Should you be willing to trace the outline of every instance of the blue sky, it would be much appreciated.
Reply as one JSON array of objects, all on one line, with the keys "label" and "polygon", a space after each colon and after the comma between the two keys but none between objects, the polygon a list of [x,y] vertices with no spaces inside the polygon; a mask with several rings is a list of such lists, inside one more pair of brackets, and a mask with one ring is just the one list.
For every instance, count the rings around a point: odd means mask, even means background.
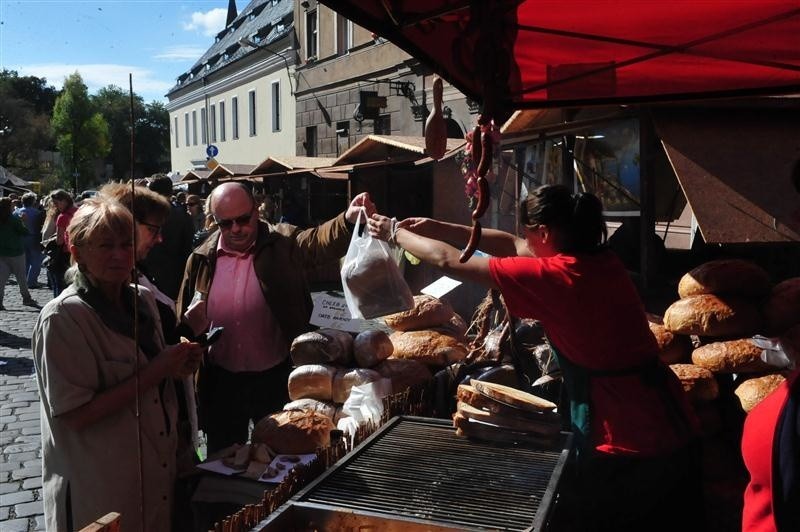
[{"label": "blue sky", "polygon": [[[102,87],[112,84],[128,89],[128,73],[133,73],[133,89],[148,102],[155,100],[166,102],[165,92],[175,84],[175,79],[198,59],[213,42],[214,36],[224,25],[229,0],[0,0],[0,69],[16,70],[20,74],[46,78],[49,84],[60,88],[65,77],[78,70],[92,94]],[[236,0],[237,9],[242,10],[250,0]]]}]

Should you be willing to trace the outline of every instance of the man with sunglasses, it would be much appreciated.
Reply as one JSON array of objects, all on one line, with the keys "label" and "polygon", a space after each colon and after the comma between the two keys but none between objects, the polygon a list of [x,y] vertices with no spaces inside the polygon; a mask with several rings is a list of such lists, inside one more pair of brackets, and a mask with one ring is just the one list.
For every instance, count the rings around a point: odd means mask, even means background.
[{"label": "man with sunglasses", "polygon": [[235,443],[245,443],[248,438],[248,424],[281,409],[288,400],[287,381],[290,370],[289,345],[294,338],[308,330],[312,304],[305,272],[309,268],[345,255],[360,208],[365,208],[369,217],[376,209],[366,192],[353,199],[345,212],[319,226],[303,230],[285,223],[272,224],[259,220],[256,205],[250,189],[239,183],[225,183],[214,189],[209,199],[209,209],[218,228],[189,256],[178,302],[179,311],[184,314],[194,298],[206,298],[208,325],[224,327],[224,334],[209,349],[206,362],[198,376],[198,388],[200,423],[207,436],[208,453],[212,453]]}]

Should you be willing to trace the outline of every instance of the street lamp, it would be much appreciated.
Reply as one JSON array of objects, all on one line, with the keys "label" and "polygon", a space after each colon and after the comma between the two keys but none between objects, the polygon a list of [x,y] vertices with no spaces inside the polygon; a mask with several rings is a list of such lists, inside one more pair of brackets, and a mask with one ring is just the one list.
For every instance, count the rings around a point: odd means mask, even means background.
[{"label": "street lamp", "polygon": [[294,97],[294,89],[292,83],[292,78],[288,62],[285,56],[270,49],[258,43],[247,37],[241,37],[238,42],[240,46],[263,50],[282,59],[285,65],[287,72],[288,81],[290,86],[290,95]]}]

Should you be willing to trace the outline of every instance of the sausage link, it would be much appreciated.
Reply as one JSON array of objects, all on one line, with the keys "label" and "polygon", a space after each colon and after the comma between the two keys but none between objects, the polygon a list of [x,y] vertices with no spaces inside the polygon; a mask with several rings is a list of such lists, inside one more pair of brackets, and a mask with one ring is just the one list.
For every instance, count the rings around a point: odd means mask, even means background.
[{"label": "sausage link", "polygon": [[478,176],[482,177],[486,175],[492,162],[493,154],[493,149],[491,132],[488,131],[482,135],[481,141],[482,147],[481,146],[482,156],[478,165],[477,170]]},{"label": "sausage link", "polygon": [[462,252],[459,258],[459,263],[465,263],[474,253],[477,249],[481,236],[482,231],[480,222],[474,220],[469,241],[467,245]]},{"label": "sausage link", "polygon": [[483,216],[489,206],[490,198],[490,190],[488,180],[484,177],[477,177],[477,186],[478,190],[477,199],[477,204],[471,215],[473,220],[477,220]]},{"label": "sausage link", "polygon": [[482,141],[481,137],[482,133],[481,126],[479,125],[474,128],[472,139],[472,160],[476,165],[481,161],[482,151]]}]

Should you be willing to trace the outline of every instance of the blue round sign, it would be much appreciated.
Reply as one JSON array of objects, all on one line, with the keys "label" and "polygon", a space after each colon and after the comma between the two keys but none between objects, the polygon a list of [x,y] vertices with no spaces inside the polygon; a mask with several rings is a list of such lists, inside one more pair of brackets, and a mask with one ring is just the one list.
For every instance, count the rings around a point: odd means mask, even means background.
[{"label": "blue round sign", "polygon": [[217,156],[219,152],[218,148],[214,145],[208,145],[206,150],[207,156],[211,157],[215,157]]}]

